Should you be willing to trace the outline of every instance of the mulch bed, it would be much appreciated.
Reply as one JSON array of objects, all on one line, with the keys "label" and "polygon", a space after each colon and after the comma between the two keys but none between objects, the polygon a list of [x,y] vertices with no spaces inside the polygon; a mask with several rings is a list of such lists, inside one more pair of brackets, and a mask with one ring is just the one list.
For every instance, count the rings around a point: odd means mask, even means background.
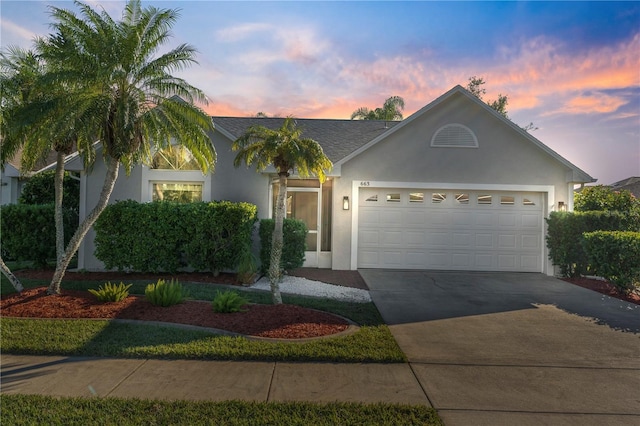
[{"label": "mulch bed", "polygon": [[599,280],[585,277],[578,277],[574,278],[563,278],[563,280],[572,284],[598,292],[605,295],[623,300],[632,303],[640,305],[640,294],[636,293],[629,293],[627,294],[619,292],[614,285],[606,281]]},{"label": "mulch bed", "polygon": [[124,319],[166,322],[216,328],[252,336],[285,339],[295,339],[326,336],[346,330],[349,325],[344,319],[331,314],[293,305],[266,305],[250,304],[245,306],[244,312],[222,314],[213,312],[211,302],[188,301],[169,307],[161,307],[153,305],[140,296],[130,296],[120,302],[110,303],[101,303],[88,292],[62,289],[62,295],[46,295],[46,287],[25,290],[21,295],[16,294],[3,298],[0,302],[0,308],[3,317],[60,318],[81,318]]}]

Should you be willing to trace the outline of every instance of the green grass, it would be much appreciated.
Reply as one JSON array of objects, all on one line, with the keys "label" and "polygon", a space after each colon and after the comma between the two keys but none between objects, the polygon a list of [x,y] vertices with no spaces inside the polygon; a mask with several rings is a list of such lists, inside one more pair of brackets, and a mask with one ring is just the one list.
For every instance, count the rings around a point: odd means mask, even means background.
[{"label": "green grass", "polygon": [[231,425],[271,425],[275,426],[340,425],[411,425],[438,426],[442,424],[434,409],[423,406],[388,404],[329,403],[323,404],[293,402],[289,403],[265,403],[232,401],[226,402],[161,401],[111,398],[58,398],[42,396],[12,395],[3,394],[2,399],[2,409],[0,413],[0,423],[8,425],[74,425],[96,424],[109,425]]},{"label": "green grass", "polygon": [[[323,339],[301,343],[252,340],[241,337],[230,337],[166,326],[116,323],[104,320],[51,320],[2,318],[0,349],[4,353],[79,356],[103,356],[127,358],[154,358],[236,360],[357,362],[406,362],[406,358],[395,341],[373,303],[356,303],[308,297],[283,295],[283,302],[334,313],[349,318],[362,326],[354,335]],[[192,298],[202,300],[213,300],[220,286],[208,284],[184,283]],[[80,290],[97,289],[102,282],[92,281],[69,281],[63,283],[63,288]],[[270,303],[269,292],[245,291],[238,289],[251,303]],[[130,292],[143,294],[148,281],[133,282]],[[47,285],[43,280],[23,280],[25,288]]]}]

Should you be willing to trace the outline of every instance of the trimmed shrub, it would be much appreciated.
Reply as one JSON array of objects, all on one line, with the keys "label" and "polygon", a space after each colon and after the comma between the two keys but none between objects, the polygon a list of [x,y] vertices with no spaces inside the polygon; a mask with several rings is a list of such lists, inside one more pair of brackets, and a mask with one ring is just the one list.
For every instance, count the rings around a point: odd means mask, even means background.
[{"label": "trimmed shrub", "polygon": [[548,225],[547,244],[549,251],[549,256],[554,265],[560,266],[562,276],[579,276],[589,272],[589,262],[581,242],[583,233],[602,230],[609,231],[640,231],[640,222],[637,215],[610,211],[591,211],[589,212],[552,212],[546,221]]},{"label": "trimmed shrub", "polygon": [[582,243],[593,272],[599,276],[603,277],[616,286],[619,291],[626,292],[633,291],[640,283],[640,232],[606,231],[584,233]]},{"label": "trimmed shrub", "polygon": [[257,206],[247,203],[234,203],[225,201],[210,203],[194,203],[185,205],[183,224],[187,240],[184,248],[188,264],[197,270],[210,270],[215,276],[222,270],[235,268],[238,258],[246,246],[251,246],[254,228],[257,218]]},{"label": "trimmed shrub", "polygon": [[[31,177],[25,183],[19,198],[19,203],[32,205],[37,204],[55,204],[55,170],[38,173]],[[63,182],[63,207],[73,210],[77,214],[79,207],[80,181],[71,177],[69,172],[65,172]]]},{"label": "trimmed shrub", "polygon": [[212,307],[214,312],[219,313],[229,313],[240,312],[242,307],[248,303],[249,301],[236,292],[232,291],[225,291],[223,292],[217,291],[214,299],[212,302]]},{"label": "trimmed shrub", "polygon": [[[291,270],[302,266],[305,259],[307,228],[303,221],[287,218],[283,222],[283,249],[281,261],[281,270]],[[259,232],[261,245],[260,256],[262,271],[264,274],[269,270],[273,231],[275,227],[275,220],[271,219],[261,219]]]},{"label": "trimmed shrub", "polygon": [[126,285],[122,282],[117,285],[108,282],[98,288],[98,290],[92,289],[87,290],[92,294],[95,295],[100,302],[118,302],[125,299],[129,294],[128,290],[133,285],[131,284]]},{"label": "trimmed shrub", "polygon": [[233,268],[238,254],[246,244],[250,244],[257,213],[257,206],[246,203],[217,202],[207,203],[182,203],[162,202],[140,203],[131,200],[118,202],[107,207],[95,224],[96,236],[95,240],[96,248],[95,254],[109,269],[130,270],[145,272],[176,272],[179,268],[189,267],[199,270],[208,270],[214,272]]},{"label": "trimmed shrub", "polygon": [[155,283],[148,284],[145,290],[145,296],[148,301],[154,305],[164,307],[166,307],[181,303],[188,295],[186,289],[176,280],[172,280],[167,283],[164,279],[160,279]]},{"label": "trimmed shrub", "polygon": [[[2,255],[8,259],[20,261],[33,261],[36,267],[45,267],[48,260],[55,260],[56,256],[55,243],[56,234],[54,218],[54,204],[41,205],[13,204],[0,207],[0,231],[2,238]],[[69,209],[63,209],[63,222],[65,230],[65,244],[68,242],[77,225],[77,214]]]}]

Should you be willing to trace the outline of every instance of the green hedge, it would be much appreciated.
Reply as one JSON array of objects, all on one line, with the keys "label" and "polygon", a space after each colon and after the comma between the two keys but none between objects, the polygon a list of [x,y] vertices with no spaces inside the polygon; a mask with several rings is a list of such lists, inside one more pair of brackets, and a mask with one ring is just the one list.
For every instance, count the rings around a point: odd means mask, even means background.
[{"label": "green hedge", "polygon": [[201,271],[208,270],[216,273],[225,269],[232,269],[237,255],[245,244],[250,244],[257,213],[257,206],[247,203],[233,203],[224,201],[208,203],[181,203],[163,202],[139,203],[131,200],[118,202],[107,207],[94,226],[96,233],[96,257],[103,262],[108,269],[129,270],[143,272],[176,272],[179,268],[189,267]]},{"label": "green hedge", "polygon": [[578,276],[589,272],[589,262],[582,243],[582,235],[587,232],[602,231],[640,231],[640,222],[637,215],[619,212],[592,211],[588,212],[552,212],[547,220],[548,227],[547,240],[547,246],[549,250],[549,256],[554,265],[559,266],[563,276]]},{"label": "green hedge", "polygon": [[[27,180],[21,192],[19,199],[19,204],[51,204],[55,203],[55,170],[38,173]],[[63,206],[77,212],[79,211],[79,203],[80,183],[79,179],[72,178],[69,172],[65,172],[63,182]]]},{"label": "green hedge", "polygon": [[[306,238],[308,230],[304,222],[294,219],[286,218],[283,224],[283,249],[281,261],[281,269],[286,271],[297,268],[302,266],[305,260]],[[262,219],[260,222],[260,228],[259,233],[261,245],[260,257],[261,261],[262,272],[267,274],[270,264],[270,260],[272,236],[275,225],[274,219]]]},{"label": "green hedge", "polygon": [[590,265],[594,273],[606,279],[617,287],[620,291],[627,292],[633,290],[640,282],[640,232],[606,231],[584,233],[582,243]]},{"label": "green hedge", "polygon": [[[45,267],[48,260],[56,260],[55,239],[56,235],[53,204],[36,205],[22,204],[12,204],[0,207],[0,231],[2,239],[2,256],[7,259],[21,261],[33,261],[37,267]],[[65,208],[63,212],[63,222],[65,230],[65,244],[69,241],[78,224],[78,217],[75,211]]]}]

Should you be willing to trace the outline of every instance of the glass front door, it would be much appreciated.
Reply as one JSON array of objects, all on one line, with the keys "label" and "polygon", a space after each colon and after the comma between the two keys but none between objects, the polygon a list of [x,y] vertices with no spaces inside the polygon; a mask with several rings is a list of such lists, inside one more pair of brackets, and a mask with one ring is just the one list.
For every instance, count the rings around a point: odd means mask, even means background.
[{"label": "glass front door", "polygon": [[288,190],[287,195],[287,217],[297,219],[302,221],[306,224],[308,231],[306,242],[308,252],[316,252],[318,248],[318,192],[301,192]]}]

